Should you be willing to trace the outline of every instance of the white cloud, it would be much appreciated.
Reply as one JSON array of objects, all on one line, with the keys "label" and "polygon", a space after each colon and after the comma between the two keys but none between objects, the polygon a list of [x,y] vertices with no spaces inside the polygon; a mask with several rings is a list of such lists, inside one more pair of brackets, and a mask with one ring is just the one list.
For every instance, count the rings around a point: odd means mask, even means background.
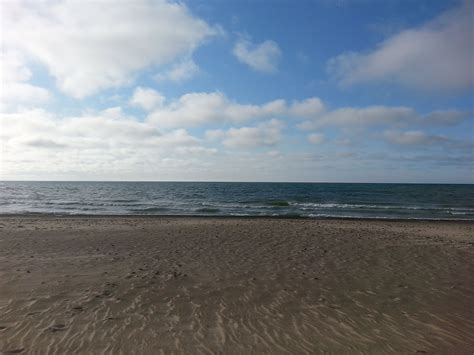
[{"label": "white cloud", "polygon": [[281,157],[281,153],[277,150],[273,150],[269,151],[265,154],[272,158],[277,158]]},{"label": "white cloud", "polygon": [[250,66],[253,70],[269,73],[277,72],[278,62],[281,56],[281,51],[277,43],[268,39],[260,44],[254,44],[248,40],[244,39],[240,39],[234,46],[233,52],[239,61]]},{"label": "white cloud", "polygon": [[255,105],[240,104],[229,100],[224,94],[217,92],[212,93],[190,93],[182,96],[165,107],[160,108],[152,112],[149,117],[149,120],[162,127],[173,127],[194,126],[206,124],[212,122],[243,122],[251,118],[258,118],[281,113],[285,107],[284,102],[276,101],[270,102],[261,106]]},{"label": "white cloud", "polygon": [[383,81],[394,82],[409,87],[425,90],[459,90],[472,88],[474,84],[473,56],[474,38],[472,31],[472,23],[473,9],[472,2],[466,0],[462,6],[447,12],[430,22],[418,28],[405,30],[387,39],[371,52],[367,53],[346,53],[331,59],[328,64],[328,71],[337,78],[342,85],[349,85],[377,81]]},{"label": "white cloud", "polygon": [[220,129],[210,129],[212,130],[207,130],[205,133],[205,138],[208,140],[212,141],[221,139],[225,137],[225,131],[224,131]]},{"label": "white cloud", "polygon": [[[277,150],[283,138],[284,122],[276,119],[264,121],[258,124],[221,130],[210,130],[205,133],[206,141],[194,136],[184,129],[178,129],[162,132],[153,123],[139,120],[124,113],[119,106],[98,112],[89,112],[80,116],[62,117],[40,109],[0,114],[0,165],[0,178],[4,179],[129,180],[258,180],[262,181],[275,180],[314,181],[317,172],[317,180],[332,180],[353,171],[360,181],[367,181],[368,172],[383,159],[387,165],[394,161],[403,169],[410,161],[400,156],[398,144],[404,147],[407,158],[420,147],[437,151],[431,155],[430,164],[450,164],[450,170],[443,171],[454,181],[461,181],[463,176],[468,176],[471,158],[472,143],[441,136],[431,135],[417,130],[409,131],[389,130],[381,135],[364,136],[365,139],[383,139],[398,146],[371,155],[355,143],[348,151],[338,149],[321,154]],[[308,148],[307,143],[302,139],[297,148]],[[319,142],[321,133],[313,133]],[[389,176],[395,180],[404,174]],[[427,160],[419,159],[420,163],[425,164]]]},{"label": "white cloud", "polygon": [[301,101],[297,101],[293,102],[293,103],[289,109],[289,115],[294,116],[300,118],[312,118],[316,116],[324,111],[325,107],[322,101],[318,98],[312,97],[314,98],[309,98]]},{"label": "white cloud", "polygon": [[36,105],[48,102],[51,98],[51,94],[47,89],[33,85],[27,82],[31,79],[32,74],[25,63],[25,60],[21,54],[16,52],[2,52],[0,55],[0,110],[5,110],[19,105],[26,106]]},{"label": "white cloud", "polygon": [[312,98],[301,101],[295,101],[289,106],[285,100],[279,99],[260,105],[238,103],[227,98],[223,93],[217,92],[203,93],[190,93],[186,94],[164,106],[158,108],[151,112],[148,118],[149,121],[154,123],[161,127],[181,127],[196,126],[217,123],[242,123],[251,119],[280,116],[292,116],[304,118],[310,118],[322,109],[322,104],[320,100],[316,98]]},{"label": "white cloud", "polygon": [[131,105],[140,107],[145,110],[150,111],[154,108],[161,106],[165,102],[165,97],[155,90],[150,88],[137,87],[134,91],[132,98],[130,100]]},{"label": "white cloud", "polygon": [[313,133],[308,136],[308,141],[312,144],[320,144],[324,142],[325,141],[325,137],[324,134],[318,133]]},{"label": "white cloud", "polygon": [[209,139],[222,139],[222,143],[226,146],[230,148],[249,149],[264,146],[274,146],[281,140],[281,129],[285,126],[283,122],[277,119],[273,119],[269,121],[260,123],[259,125],[252,127],[231,128],[227,131],[221,130],[210,130],[206,132],[206,137]]},{"label": "white cloud", "polygon": [[171,158],[189,148],[188,153],[200,149],[201,140],[191,135],[183,128],[162,133],[153,125],[125,115],[118,107],[99,112],[90,113],[75,117],[60,117],[40,109],[26,110],[14,113],[0,113],[0,137],[2,172],[3,176],[20,176],[37,171],[50,177],[63,172],[82,175],[88,171],[97,174],[106,173],[114,179],[120,178],[119,172],[132,171],[138,167],[135,173],[139,175],[142,170],[151,171],[159,170],[163,165],[162,159]]},{"label": "white cloud", "polygon": [[392,130],[384,131],[384,136],[387,141],[394,144],[403,145],[422,145],[438,143],[444,143],[449,141],[448,137],[437,135],[429,135],[421,131],[406,131],[404,132]]},{"label": "white cloud", "polygon": [[310,119],[298,124],[299,129],[310,130],[331,126],[342,128],[358,129],[373,126],[405,126],[409,125],[416,126],[438,126],[455,125],[472,116],[472,112],[453,110],[439,110],[423,115],[415,111],[413,108],[401,106],[396,107],[386,106],[370,106],[361,108],[349,107],[345,107],[328,111],[323,111],[319,114],[310,115]]},{"label": "white cloud", "polygon": [[131,117],[125,116],[119,107],[115,107],[95,113],[90,113],[75,117],[60,117],[40,109],[27,110],[1,115],[2,138],[8,143],[23,140],[29,141],[39,139],[56,141],[69,147],[85,148],[85,149],[107,145],[112,146],[123,146],[128,145],[132,147],[136,145],[149,144],[153,146],[166,144],[171,141],[185,144],[196,143],[195,139],[190,137],[185,130],[178,130],[172,131],[167,134],[163,134],[154,126],[146,122],[141,122]]},{"label": "white cloud", "polygon": [[181,82],[190,79],[196,75],[200,72],[199,68],[192,59],[187,59],[179,62],[173,65],[169,70],[164,73],[161,73],[155,76],[155,80],[160,81],[165,81],[167,80],[177,82]]},{"label": "white cloud", "polygon": [[[1,177],[5,179],[29,178],[64,179],[129,179],[169,180],[185,178],[194,179],[266,179],[280,176],[286,179],[303,178],[303,172],[307,179],[315,179],[305,161],[292,161],[291,149],[280,151],[273,150],[294,145],[296,150],[314,150],[308,144],[320,144],[326,141],[325,129],[332,133],[345,133],[342,140],[329,140],[324,146],[325,154],[311,154],[311,164],[325,171],[334,171],[319,164],[338,165],[342,169],[349,169],[341,162],[365,159],[368,165],[378,163],[363,150],[371,148],[367,142],[388,142],[392,145],[383,145],[384,149],[409,152],[427,148],[441,154],[449,153],[453,156],[469,155],[473,143],[422,132],[430,126],[457,124],[473,113],[450,110],[421,114],[408,107],[371,106],[363,108],[348,107],[330,110],[316,97],[297,101],[275,100],[261,104],[244,104],[231,100],[221,93],[190,93],[175,99],[166,99],[151,88],[137,87],[129,102],[152,111],[144,121],[129,115],[119,105],[102,111],[86,111],[83,115],[63,117],[39,109],[0,114]],[[293,136],[280,146],[283,139],[284,119],[295,117],[307,120],[299,127],[317,129],[306,136]],[[183,127],[198,125],[204,128],[222,128],[206,130],[203,138],[194,136]],[[379,135],[375,130],[358,131],[373,126],[387,131]],[[242,127],[243,123],[254,119],[262,120]],[[351,144],[350,150],[336,146],[344,144]]]},{"label": "white cloud", "polygon": [[263,146],[274,146],[281,140],[281,131],[285,125],[281,120],[273,119],[269,121],[261,123],[255,127],[250,127],[232,128],[227,131],[224,139],[223,144],[229,147],[249,148]]},{"label": "white cloud", "polygon": [[371,106],[359,108],[355,107],[345,107],[333,110],[327,110],[323,102],[318,98],[314,97],[288,103],[282,99],[278,99],[261,104],[247,104],[239,103],[230,99],[220,92],[198,92],[185,94],[175,100],[159,100],[166,103],[156,106],[147,117],[148,121],[162,128],[202,126],[220,124],[241,124],[251,120],[266,118],[297,118],[306,120],[297,125],[300,129],[313,130],[323,127],[334,126],[341,128],[360,128],[374,126],[439,125],[455,125],[472,116],[472,112],[454,110],[434,111],[424,115],[416,112],[413,108],[401,106]]},{"label": "white cloud", "polygon": [[465,119],[473,116],[473,112],[467,112],[456,110],[444,110],[442,111],[434,111],[430,113],[424,117],[424,122],[428,124],[432,124],[450,126],[456,125],[460,123]]},{"label": "white cloud", "polygon": [[371,106],[364,108],[355,108],[349,107],[337,109],[323,114],[310,121],[306,121],[297,126],[302,129],[309,130],[325,126],[354,127],[377,125],[394,125],[405,124],[409,122],[413,123],[417,121],[419,117],[412,108],[404,107]]},{"label": "white cloud", "polygon": [[185,155],[213,155],[218,153],[217,149],[213,148],[208,148],[200,146],[191,146],[189,147],[178,147],[176,150],[177,153]]},{"label": "white cloud", "polygon": [[207,23],[196,17],[181,3],[173,3],[162,0],[151,1],[143,0],[121,2],[105,1],[72,1],[10,2],[2,2],[2,10],[3,46],[21,51],[42,63],[56,79],[58,86],[66,93],[79,99],[97,92],[102,89],[128,84],[138,71],[147,67],[167,64],[180,57],[189,57],[192,52],[209,38],[219,33],[219,29],[211,27]]}]

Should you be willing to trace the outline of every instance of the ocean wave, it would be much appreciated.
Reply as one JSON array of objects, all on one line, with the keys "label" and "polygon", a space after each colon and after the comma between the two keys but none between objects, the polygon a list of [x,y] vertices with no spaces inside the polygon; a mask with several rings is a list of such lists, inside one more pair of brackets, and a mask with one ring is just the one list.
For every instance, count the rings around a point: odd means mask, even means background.
[{"label": "ocean wave", "polygon": [[208,213],[216,213],[220,211],[220,209],[218,208],[199,208],[195,210],[195,212]]},{"label": "ocean wave", "polygon": [[139,208],[133,209],[129,209],[129,211],[134,213],[138,213],[143,212],[141,213],[158,212],[163,212],[168,211],[171,209],[167,207],[162,207],[154,206],[152,207]]},{"label": "ocean wave", "polygon": [[316,219],[321,218],[331,218],[354,219],[369,219],[392,220],[419,220],[424,221],[422,220],[443,221],[472,221],[472,219],[460,218],[453,218],[431,217],[412,217],[402,216],[404,217],[393,215],[395,216],[374,216],[370,215],[364,216],[349,215],[329,214],[308,214],[307,217]]},{"label": "ocean wave", "polygon": [[314,208],[341,209],[373,209],[396,210],[421,210],[432,211],[455,211],[470,212],[474,212],[474,208],[449,207],[429,206],[421,206],[393,205],[385,205],[363,204],[332,203],[315,203],[307,202],[303,203],[299,202],[293,202],[289,205],[297,207],[301,207],[306,210]]},{"label": "ocean wave", "polygon": [[[185,217],[210,217],[214,216],[223,217],[241,217],[245,218],[249,217],[262,218],[294,218],[323,219],[350,219],[361,220],[365,219],[384,220],[421,220],[444,221],[473,221],[473,218],[449,217],[441,217],[419,216],[420,217],[394,215],[390,216],[372,215],[333,214],[329,213],[311,213],[307,214],[291,213],[242,213],[238,212],[222,213],[211,213],[204,215],[195,211],[190,211],[179,213],[162,213],[165,211],[133,211],[133,213],[130,211],[83,211],[77,210],[59,211],[46,211],[40,210],[36,211],[26,210],[2,211],[0,215],[23,215],[66,216],[132,216],[144,216]],[[152,213],[154,212],[163,212],[161,213]]]},{"label": "ocean wave", "polygon": [[266,203],[268,204],[267,205],[274,207],[289,207],[290,205],[290,203],[286,201],[270,201]]},{"label": "ocean wave", "polygon": [[108,201],[112,202],[129,203],[136,202],[140,202],[140,200],[138,199],[113,199]]}]

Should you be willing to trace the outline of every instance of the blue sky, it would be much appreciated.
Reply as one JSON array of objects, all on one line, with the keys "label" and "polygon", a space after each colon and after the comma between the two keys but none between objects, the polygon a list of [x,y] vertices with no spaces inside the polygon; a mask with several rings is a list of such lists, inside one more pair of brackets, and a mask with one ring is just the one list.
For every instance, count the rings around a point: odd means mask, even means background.
[{"label": "blue sky", "polygon": [[0,107],[1,179],[56,180],[157,180],[443,182],[473,183],[473,112],[472,97],[474,84],[472,23],[473,5],[471,1],[371,1],[367,0],[275,1],[73,1],[2,1],[2,34]]}]

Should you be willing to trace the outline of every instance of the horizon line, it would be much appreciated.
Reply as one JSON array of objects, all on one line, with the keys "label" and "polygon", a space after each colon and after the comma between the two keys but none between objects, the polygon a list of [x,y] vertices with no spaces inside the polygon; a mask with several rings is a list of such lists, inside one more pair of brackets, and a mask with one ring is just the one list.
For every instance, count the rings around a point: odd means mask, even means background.
[{"label": "horizon line", "polygon": [[56,182],[101,183],[256,183],[265,184],[263,183],[288,184],[401,184],[436,185],[474,185],[474,182],[370,182],[372,181],[367,182],[321,181],[243,181],[221,180],[220,181],[214,180],[15,180],[5,179],[7,180],[0,179],[0,182]]}]

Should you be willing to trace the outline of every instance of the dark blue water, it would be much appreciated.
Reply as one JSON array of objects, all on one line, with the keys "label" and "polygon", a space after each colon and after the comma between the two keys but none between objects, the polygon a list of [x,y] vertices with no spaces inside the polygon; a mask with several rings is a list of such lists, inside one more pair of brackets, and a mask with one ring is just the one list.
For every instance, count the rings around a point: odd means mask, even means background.
[{"label": "dark blue water", "polygon": [[324,183],[221,183],[199,182],[0,182],[0,214],[45,213],[54,214],[146,215],[208,215],[231,216],[295,216],[319,218],[323,217],[437,219],[465,219],[474,220],[474,185],[396,184],[346,184]]}]

